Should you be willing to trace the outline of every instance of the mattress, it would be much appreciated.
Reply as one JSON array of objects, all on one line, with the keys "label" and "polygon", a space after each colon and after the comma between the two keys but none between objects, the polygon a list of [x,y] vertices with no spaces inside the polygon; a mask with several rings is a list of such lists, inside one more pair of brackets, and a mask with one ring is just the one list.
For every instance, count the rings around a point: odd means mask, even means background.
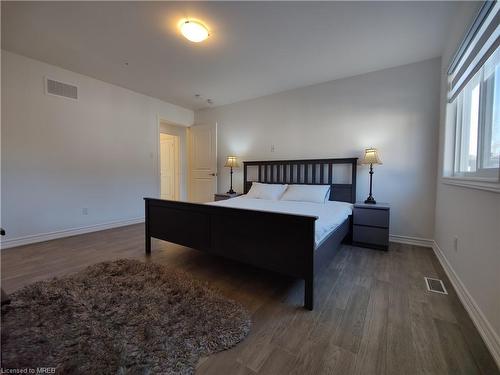
[{"label": "mattress", "polygon": [[248,198],[244,195],[230,199],[206,203],[212,205],[261,211],[313,216],[318,218],[315,222],[315,246],[318,247],[322,242],[331,233],[351,215],[353,206],[351,203],[334,201],[328,201],[324,203],[320,203],[293,201],[271,200]]}]

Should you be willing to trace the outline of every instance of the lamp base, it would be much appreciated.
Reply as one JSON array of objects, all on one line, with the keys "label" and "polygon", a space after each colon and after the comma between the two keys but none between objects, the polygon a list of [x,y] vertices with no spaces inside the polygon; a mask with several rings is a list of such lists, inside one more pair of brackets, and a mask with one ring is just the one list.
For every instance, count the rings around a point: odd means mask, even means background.
[{"label": "lamp base", "polygon": [[228,192],[227,190],[227,194],[229,194],[232,195],[237,193],[231,188]]},{"label": "lamp base", "polygon": [[376,204],[376,203],[375,199],[371,196],[370,196],[363,202],[366,204]]}]

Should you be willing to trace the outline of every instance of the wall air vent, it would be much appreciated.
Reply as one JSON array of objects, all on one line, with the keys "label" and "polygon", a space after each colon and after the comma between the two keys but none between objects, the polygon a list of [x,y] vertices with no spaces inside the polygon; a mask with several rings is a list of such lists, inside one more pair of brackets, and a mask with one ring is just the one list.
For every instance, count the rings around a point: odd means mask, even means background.
[{"label": "wall air vent", "polygon": [[428,291],[443,294],[448,294],[446,289],[442,281],[443,280],[432,278],[424,277]]},{"label": "wall air vent", "polygon": [[78,88],[77,86],[65,83],[46,77],[45,88],[46,86],[46,94],[58,96],[72,99],[77,100],[78,98]]}]

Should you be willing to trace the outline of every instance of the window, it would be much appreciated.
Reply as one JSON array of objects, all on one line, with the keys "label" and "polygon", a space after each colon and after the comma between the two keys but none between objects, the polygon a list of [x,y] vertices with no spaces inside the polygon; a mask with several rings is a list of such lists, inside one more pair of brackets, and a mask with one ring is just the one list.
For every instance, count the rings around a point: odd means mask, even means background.
[{"label": "window", "polygon": [[453,175],[459,177],[476,177],[498,181],[499,176],[500,154],[500,49],[497,48],[495,52],[459,93],[452,105],[456,108],[455,125],[455,154]]},{"label": "window", "polygon": [[448,72],[449,89],[445,138],[444,176],[446,182],[500,192],[500,27],[500,3],[496,1],[485,1],[481,7],[473,23],[470,27],[451,62]]}]

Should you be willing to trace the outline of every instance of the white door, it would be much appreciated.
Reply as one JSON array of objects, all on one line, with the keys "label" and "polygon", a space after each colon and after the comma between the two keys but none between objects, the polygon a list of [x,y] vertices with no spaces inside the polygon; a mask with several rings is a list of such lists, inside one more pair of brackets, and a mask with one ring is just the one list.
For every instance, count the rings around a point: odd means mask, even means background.
[{"label": "white door", "polygon": [[211,125],[195,125],[189,128],[189,200],[193,202],[209,202],[214,200],[214,195],[217,190],[217,124]]},{"label": "white door", "polygon": [[161,133],[160,136],[160,169],[161,191],[161,199],[174,200],[179,200],[179,137]]}]

